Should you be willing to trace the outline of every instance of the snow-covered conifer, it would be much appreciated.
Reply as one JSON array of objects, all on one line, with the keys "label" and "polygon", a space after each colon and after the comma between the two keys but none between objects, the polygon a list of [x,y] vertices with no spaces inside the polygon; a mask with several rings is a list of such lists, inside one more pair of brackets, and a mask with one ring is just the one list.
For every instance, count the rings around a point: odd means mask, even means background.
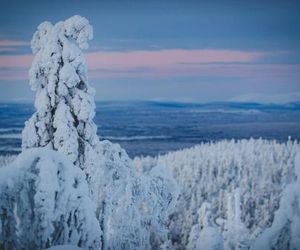
[{"label": "snow-covered conifer", "polygon": [[92,168],[90,183],[90,186],[93,191],[93,198],[96,203],[97,210],[96,214],[103,232],[102,240],[104,249],[150,249],[160,244],[164,244],[167,240],[167,229],[166,224],[168,217],[175,205],[178,193],[177,189],[177,185],[175,181],[165,168],[154,167],[148,174],[139,175],[133,165],[132,161],[123,149],[118,145],[105,140],[100,142],[97,149],[99,157],[98,163],[98,167]]},{"label": "snow-covered conifer", "polygon": [[96,126],[93,121],[95,104],[93,98],[94,92],[88,83],[87,79],[85,62],[81,50],[87,47],[87,41],[92,38],[92,28],[87,20],[79,16],[74,16],[63,22],[59,22],[54,25],[48,22],[41,23],[31,42],[33,52],[35,56],[30,72],[30,84],[36,92],[36,99],[35,103],[36,111],[27,123],[22,134],[22,150],[35,147],[43,147],[58,151],[64,154],[77,166],[84,170],[89,187],[90,194],[96,206],[95,212],[103,233],[100,239],[103,249],[150,249],[153,245],[162,244],[167,240],[166,233],[166,219],[176,200],[176,184],[171,177],[161,176],[157,173],[146,176],[139,176],[131,160],[123,149],[118,145],[113,144],[108,141],[99,141],[96,132]]},{"label": "snow-covered conifer", "polygon": [[35,55],[30,71],[30,84],[33,90],[36,91],[36,98],[35,103],[36,111],[26,124],[22,134],[22,146],[23,150],[28,148],[37,147],[45,147],[62,152],[69,157],[72,162],[83,169],[86,167],[87,156],[91,155],[91,151],[94,151],[98,140],[96,134],[96,127],[93,121],[95,107],[93,98],[94,91],[89,84],[87,78],[87,71],[85,61],[81,50],[88,47],[87,41],[92,38],[93,32],[92,28],[88,21],[84,18],[79,16],[73,16],[65,21],[59,22],[54,25],[48,22],[40,24],[32,39],[31,44],[32,50]]},{"label": "snow-covered conifer", "polygon": [[189,242],[187,248],[191,250],[195,249],[204,250],[224,250],[223,243],[223,239],[221,231],[214,223],[211,208],[211,204],[204,202],[201,206],[198,212],[198,224],[194,225],[191,230],[189,237]]},{"label": "snow-covered conifer", "polygon": [[56,245],[67,244],[81,247],[85,249],[98,249],[102,246],[100,240],[101,232],[100,227],[95,215],[95,211],[94,204],[89,197],[89,192],[84,173],[79,168],[75,166],[63,155],[52,150],[40,149],[29,149],[19,155],[14,162],[7,166],[0,169],[0,249],[42,249]]}]

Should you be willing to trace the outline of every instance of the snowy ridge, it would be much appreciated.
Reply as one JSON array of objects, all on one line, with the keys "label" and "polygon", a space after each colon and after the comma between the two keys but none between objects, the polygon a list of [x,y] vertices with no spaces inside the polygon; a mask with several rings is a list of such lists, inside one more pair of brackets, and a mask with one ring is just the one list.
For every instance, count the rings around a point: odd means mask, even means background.
[{"label": "snowy ridge", "polygon": [[113,136],[106,136],[105,139],[110,140],[127,141],[146,140],[161,139],[169,139],[173,137],[169,136],[163,136],[165,135],[157,136],[153,135],[147,136],[141,135],[139,136],[119,136],[121,137]]},{"label": "snowy ridge", "polygon": [[[215,230],[214,236],[222,240],[222,248],[227,249],[247,249],[254,243],[255,239],[278,220],[276,216],[285,203],[290,205],[293,201],[288,198],[281,198],[287,192],[298,197],[300,192],[299,188],[288,191],[289,185],[296,186],[295,181],[295,157],[300,148],[297,142],[290,141],[281,144],[274,141],[250,139],[252,140],[228,141],[223,141],[215,143],[202,144],[189,149],[182,150],[156,157],[135,158],[134,162],[138,169],[147,171],[157,164],[168,168],[178,182],[181,192],[174,212],[171,216],[170,229],[174,246],[186,247],[190,249],[207,249],[204,240],[204,228],[211,232]],[[291,238],[297,242],[300,236],[295,234],[300,223],[299,217],[293,217],[295,230],[291,236],[287,230],[285,236],[290,244]],[[283,224],[279,224],[273,231],[278,231]],[[275,249],[284,249],[274,243]],[[208,237],[207,244],[214,240]],[[271,249],[272,245],[268,245],[269,248],[259,248],[262,249]],[[300,173],[296,172],[299,180]],[[296,245],[298,250],[300,245]]]}]

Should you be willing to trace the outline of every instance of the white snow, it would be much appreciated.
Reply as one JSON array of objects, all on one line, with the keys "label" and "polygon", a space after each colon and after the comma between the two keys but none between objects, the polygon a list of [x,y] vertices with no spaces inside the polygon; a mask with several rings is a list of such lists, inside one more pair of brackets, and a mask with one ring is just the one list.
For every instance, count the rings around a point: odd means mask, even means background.
[{"label": "white snow", "polygon": [[152,169],[154,170],[146,175],[140,175],[134,167],[132,161],[121,147],[108,141],[101,141],[98,145],[97,156],[93,161],[98,163],[93,164],[94,168],[88,168],[92,172],[88,172],[90,187],[92,191],[92,196],[96,203],[98,220],[102,222],[104,249],[121,249],[125,247],[127,249],[150,249],[159,242],[163,242],[167,240],[167,236],[166,223],[168,216],[175,204],[177,195],[177,185],[173,178],[164,171]]},{"label": "white snow", "polygon": [[[298,143],[290,141],[286,143],[278,143],[274,141],[252,139],[237,141],[222,141],[215,143],[209,143],[155,157],[136,158],[134,162],[138,170],[147,172],[154,166],[159,165],[168,168],[178,183],[181,192],[174,211],[171,215],[170,228],[171,237],[175,245],[192,249],[220,249],[248,249],[256,239],[260,242],[264,242],[264,247],[258,247],[254,249],[269,249],[265,246],[273,246],[277,249],[283,249],[278,243],[267,241],[265,234],[274,240],[287,221],[293,221],[290,231],[281,231],[283,236],[290,246],[299,246],[299,216],[297,216],[299,207],[295,205],[299,200],[292,197],[298,197],[300,193],[299,184],[295,183],[295,171],[298,179],[300,175],[297,169],[298,160],[295,160],[296,154],[300,152],[300,147]],[[204,226],[200,215],[205,203],[207,203],[205,216],[208,222],[207,226]],[[211,242],[211,236],[219,239]],[[257,238],[262,234],[263,240]],[[287,199],[285,194],[290,194]],[[267,233],[270,229],[272,233]]]},{"label": "white snow", "polygon": [[95,216],[95,210],[93,202],[89,197],[89,193],[84,173],[79,168],[75,166],[63,155],[54,151],[40,148],[27,150],[19,155],[14,162],[7,166],[0,168],[0,223],[1,227],[0,234],[0,244],[4,249],[12,247],[16,249],[23,248],[28,249],[45,248],[52,245],[63,244],[71,244],[80,246],[85,248],[96,249],[100,248],[100,242],[101,230]]},{"label": "white snow", "polygon": [[299,151],[295,159],[295,172],[297,177],[296,181],[293,182],[287,185],[283,191],[281,196],[279,209],[275,213],[275,217],[273,222],[271,226],[264,231],[255,241],[253,245],[253,250],[261,250],[259,249],[271,250],[275,248],[278,249],[300,249],[300,153]]},{"label": "white snow", "polygon": [[7,165],[12,162],[15,158],[17,156],[13,155],[9,155],[9,154],[7,155],[1,155],[0,158],[0,167],[3,167]]},{"label": "white snow", "polygon": [[84,248],[80,248],[76,246],[72,245],[58,245],[60,246],[55,246],[45,249],[46,250],[81,250]]}]

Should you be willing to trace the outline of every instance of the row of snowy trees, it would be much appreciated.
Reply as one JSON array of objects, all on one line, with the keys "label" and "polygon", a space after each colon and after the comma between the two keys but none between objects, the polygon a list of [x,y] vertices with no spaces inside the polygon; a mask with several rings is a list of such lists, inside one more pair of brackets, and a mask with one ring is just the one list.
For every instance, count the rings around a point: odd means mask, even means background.
[{"label": "row of snowy trees", "polygon": [[168,244],[168,238],[166,225],[168,216],[175,204],[177,197],[176,182],[164,169],[156,167],[146,174],[141,174],[135,169],[132,161],[121,147],[106,141],[99,141],[93,119],[95,112],[94,91],[88,83],[86,65],[81,49],[87,48],[87,43],[93,34],[91,25],[84,17],[74,16],[67,20],[53,25],[48,22],[41,23],[34,35],[31,44],[35,57],[30,70],[30,85],[36,93],[35,105],[36,111],[25,125],[22,135],[22,152],[13,163],[0,169],[0,249],[39,249],[64,244],[76,245],[88,249],[149,249]]},{"label": "row of snowy trees", "polygon": [[[300,175],[300,145],[296,142],[290,140],[285,143],[278,143],[274,141],[249,139],[237,141],[222,141],[215,143],[208,143],[153,158],[149,157],[135,159],[135,165],[141,171],[148,172],[154,166],[159,165],[167,167],[175,178],[181,191],[174,212],[171,216],[170,226],[171,238],[173,242],[173,247],[193,249],[248,249],[252,247],[256,249],[300,249],[300,215],[299,205],[300,187],[299,183]],[[265,236],[267,229],[271,232],[269,237]],[[295,158],[298,152],[298,160],[296,164]]]}]

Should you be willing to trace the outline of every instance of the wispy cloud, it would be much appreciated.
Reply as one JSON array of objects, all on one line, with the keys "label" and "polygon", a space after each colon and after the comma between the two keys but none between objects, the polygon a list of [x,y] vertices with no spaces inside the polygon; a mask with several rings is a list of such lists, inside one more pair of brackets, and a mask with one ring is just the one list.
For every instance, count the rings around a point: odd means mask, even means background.
[{"label": "wispy cloud", "polygon": [[14,40],[0,40],[0,46],[3,47],[9,47],[24,46],[28,46],[30,43],[28,41]]},{"label": "wispy cloud", "polygon": [[230,99],[227,101],[242,102],[248,102],[267,103],[282,103],[299,102],[300,100],[300,92],[291,92],[293,93],[273,94],[272,94],[252,93],[240,95]]},{"label": "wispy cloud", "polygon": [[0,47],[0,52],[12,52],[18,50],[16,48],[8,47]]},{"label": "wispy cloud", "polygon": [[21,80],[25,80],[29,79],[28,73],[28,69],[22,68],[0,68],[0,81],[6,81],[6,80],[10,81]]},{"label": "wispy cloud", "polygon": [[[287,77],[299,75],[300,68],[300,64],[266,64],[256,63],[262,58],[269,56],[271,53],[259,52],[233,51],[224,50],[160,50],[156,51],[140,51],[118,52],[105,52],[101,51],[86,53],[85,55],[88,65],[90,78],[111,78],[134,77],[150,77],[195,76],[214,76],[237,77],[258,77],[262,78],[279,77]],[[4,55],[0,57],[0,80],[19,80],[28,78],[28,70],[33,59],[33,55]]]},{"label": "wispy cloud", "polygon": [[26,41],[16,40],[0,40],[0,54],[7,54],[20,53],[24,48],[28,48],[28,47],[30,43]]},{"label": "wispy cloud", "polygon": [[[29,68],[31,64],[33,59],[33,55],[3,55],[1,56],[0,57],[0,68],[9,69],[17,68],[21,68],[28,69]],[[1,75],[0,77],[1,79]]]},{"label": "wispy cloud", "polygon": [[173,65],[182,64],[214,63],[225,62],[223,63],[234,62],[247,62],[254,61],[266,55],[264,52],[247,52],[241,51],[219,50],[160,50],[156,51],[141,51],[119,52],[95,52],[86,54],[88,64],[90,69],[94,70],[98,68],[128,69],[137,68],[156,68],[169,67]]},{"label": "wispy cloud", "polygon": [[221,65],[219,64],[212,63],[210,64],[188,65],[175,65],[167,67],[158,68],[139,68],[124,70],[123,69],[117,70],[107,70],[106,68],[89,71],[89,78],[95,79],[114,78],[160,78],[177,77],[181,76],[186,77],[213,77],[236,78],[247,80],[249,79],[268,82],[279,81],[289,81],[293,79],[299,78],[300,64],[287,65],[285,64],[243,64],[233,63]]}]

